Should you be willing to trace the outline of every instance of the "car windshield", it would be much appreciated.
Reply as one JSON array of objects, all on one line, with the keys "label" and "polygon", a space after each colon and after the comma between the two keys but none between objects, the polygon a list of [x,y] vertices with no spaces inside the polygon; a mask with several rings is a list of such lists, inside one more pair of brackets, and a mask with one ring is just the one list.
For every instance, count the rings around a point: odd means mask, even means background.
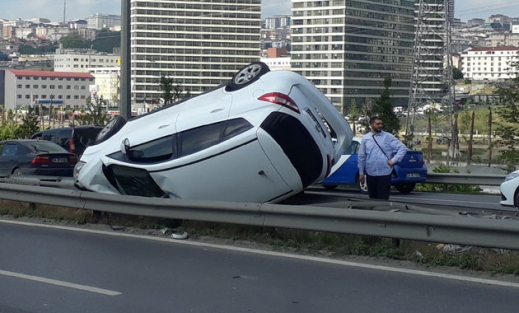
[{"label": "car windshield", "polygon": [[55,144],[51,142],[45,141],[31,141],[26,144],[26,146],[28,146],[32,152],[37,153],[68,153],[67,151],[58,145]]}]

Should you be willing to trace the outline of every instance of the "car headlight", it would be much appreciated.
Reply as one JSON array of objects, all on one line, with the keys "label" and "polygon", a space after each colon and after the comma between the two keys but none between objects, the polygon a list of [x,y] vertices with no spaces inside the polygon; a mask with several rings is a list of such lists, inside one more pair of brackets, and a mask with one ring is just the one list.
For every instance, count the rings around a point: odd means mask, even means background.
[{"label": "car headlight", "polygon": [[513,179],[519,177],[519,173],[510,173],[507,177],[506,175],[505,182]]},{"label": "car headlight", "polygon": [[80,161],[75,165],[73,173],[73,176],[75,181],[77,182],[79,174],[79,173],[84,165],[86,164],[86,162]]}]

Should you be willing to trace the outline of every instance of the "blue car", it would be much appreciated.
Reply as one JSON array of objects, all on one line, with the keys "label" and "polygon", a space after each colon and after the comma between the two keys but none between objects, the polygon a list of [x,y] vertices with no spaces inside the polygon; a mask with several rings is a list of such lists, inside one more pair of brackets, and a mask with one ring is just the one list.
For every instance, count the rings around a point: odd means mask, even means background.
[{"label": "blue car", "polygon": [[[361,184],[359,180],[358,161],[358,150],[363,137],[354,137],[349,148],[345,152],[337,163],[333,167],[329,176],[319,183],[325,188],[331,190],[335,189],[339,185],[357,185],[362,192],[367,192],[367,188],[366,184]],[[392,183],[395,188],[402,193],[409,193],[413,191],[417,183],[425,182],[427,175],[427,169],[424,162],[423,155],[421,151],[408,150],[402,160],[394,166],[398,177],[393,176]]]}]

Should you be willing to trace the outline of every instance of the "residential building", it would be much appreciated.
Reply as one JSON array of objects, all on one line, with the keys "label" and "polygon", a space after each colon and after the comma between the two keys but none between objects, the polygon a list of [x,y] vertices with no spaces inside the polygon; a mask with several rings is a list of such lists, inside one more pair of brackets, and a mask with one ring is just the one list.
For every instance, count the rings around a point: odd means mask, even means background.
[{"label": "residential building", "polygon": [[486,45],[486,47],[510,46],[512,46],[519,47],[519,33],[500,32],[498,33],[493,33],[488,35],[488,38],[485,39]]},{"label": "residential building", "polygon": [[260,60],[262,62],[268,65],[271,70],[291,70],[291,64],[290,66],[291,59],[290,55],[285,48],[269,48],[264,54]]},{"label": "residential building", "polygon": [[269,17],[265,19],[265,28],[268,29],[286,28],[290,27],[290,23],[291,17],[288,15],[278,15],[270,17]]},{"label": "residential building", "polygon": [[31,107],[41,104],[46,108],[53,104],[62,106],[67,109],[77,109],[86,106],[86,100],[90,95],[89,87],[94,84],[94,76],[88,73],[59,72],[49,71],[17,70],[5,70],[5,77],[4,100],[6,110],[10,110],[18,109],[22,107]]},{"label": "residential building", "polygon": [[97,95],[107,101],[109,107],[117,107],[120,96],[119,81],[120,83],[120,66],[115,67],[111,67],[93,68],[88,71],[95,77],[95,85],[91,87],[91,91],[93,90]]},{"label": "residential building", "polygon": [[66,72],[88,72],[90,69],[95,68],[112,67],[117,66],[120,58],[120,56],[115,54],[100,53],[90,49],[78,50],[69,50],[58,48],[54,57],[54,67],[55,71]]},{"label": "residential building", "polygon": [[395,105],[407,105],[409,94],[413,60],[413,50],[415,30],[415,0],[399,0],[379,2],[363,0],[356,1],[334,0],[326,1],[292,0],[292,37],[291,64],[292,70],[304,76],[314,83],[343,114],[353,101],[358,105],[374,100],[379,97],[384,88],[383,82],[387,76],[393,80],[391,90]]},{"label": "residential building", "polygon": [[507,79],[516,77],[516,71],[511,67],[511,63],[519,61],[519,47],[476,47],[465,51],[461,54],[462,62],[462,72],[466,78],[476,81],[501,81]]},{"label": "residential building", "polygon": [[260,61],[261,0],[174,0],[158,2],[154,0],[131,0],[132,13],[131,38],[132,58],[131,62],[133,86],[132,95],[133,102],[141,103],[155,99],[161,95],[159,82],[162,75],[172,78],[192,94],[198,94],[210,88],[215,87],[228,80],[237,70],[254,61]]},{"label": "residential building", "polygon": [[86,18],[87,24],[87,28],[93,29],[100,30],[104,28],[110,28],[121,25],[121,17],[120,15],[116,15],[96,13]]}]

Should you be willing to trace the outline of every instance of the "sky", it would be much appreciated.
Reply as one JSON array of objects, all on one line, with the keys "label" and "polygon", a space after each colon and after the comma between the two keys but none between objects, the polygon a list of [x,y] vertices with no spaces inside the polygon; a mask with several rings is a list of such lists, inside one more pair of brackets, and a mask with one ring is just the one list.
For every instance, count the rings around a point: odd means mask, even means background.
[{"label": "sky", "polygon": [[[63,6],[64,0],[0,0],[0,18],[11,20],[19,18],[25,19],[37,17],[47,18],[53,21],[63,21]],[[460,18],[463,22],[473,18],[486,18],[493,14],[503,14],[512,17],[519,17],[519,0],[455,0],[455,17]],[[121,11],[120,6],[121,0],[66,0],[66,19],[85,18],[94,13],[115,14],[120,15]],[[263,17],[268,17],[273,15],[290,14],[291,5],[290,0],[263,0],[263,8],[262,13]]]}]

